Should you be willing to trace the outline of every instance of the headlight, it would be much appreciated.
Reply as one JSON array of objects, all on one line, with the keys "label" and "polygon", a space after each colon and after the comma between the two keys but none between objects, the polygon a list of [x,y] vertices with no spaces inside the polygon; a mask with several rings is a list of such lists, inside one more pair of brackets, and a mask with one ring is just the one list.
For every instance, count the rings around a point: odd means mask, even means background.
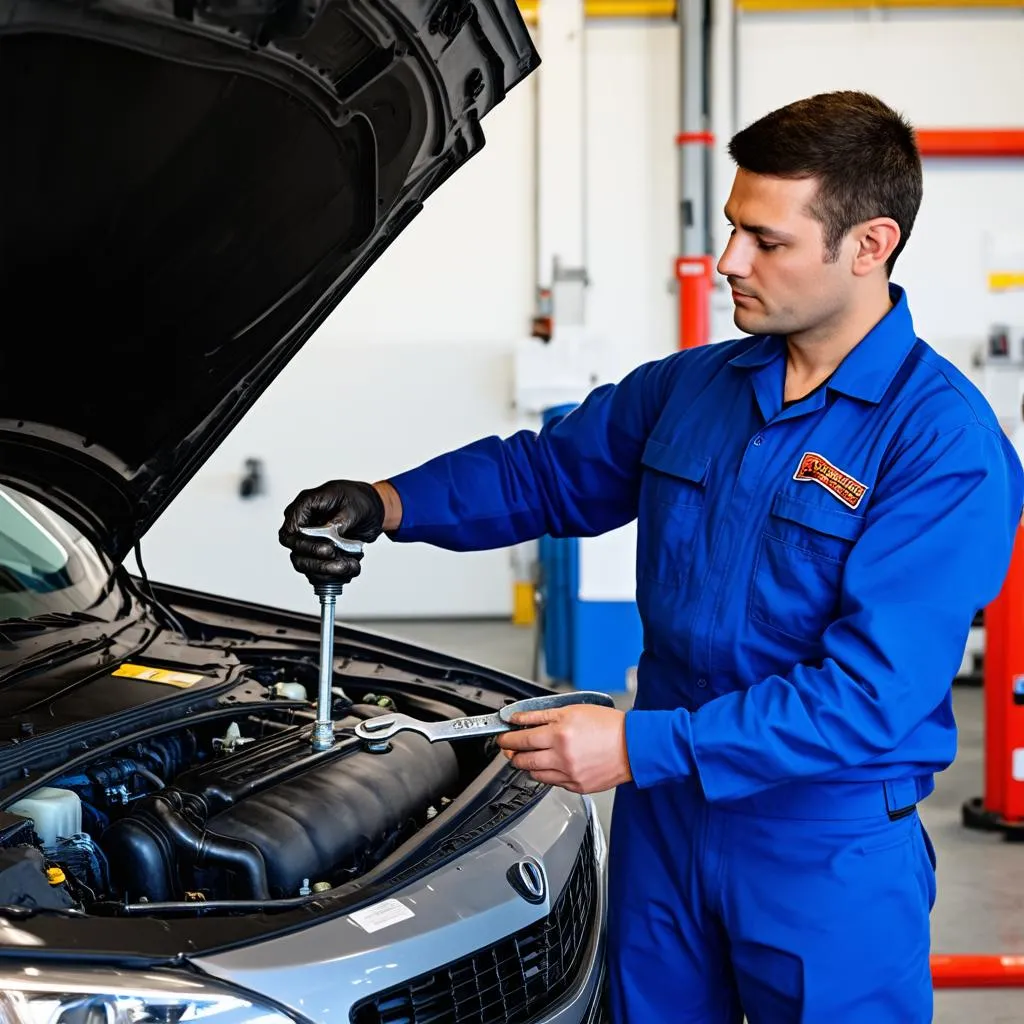
[{"label": "headlight", "polygon": [[293,1019],[279,1010],[253,1001],[248,994],[230,990],[196,977],[163,972],[67,969],[59,965],[8,969],[0,965],[0,1024],[182,1024],[193,1021],[203,1021],[212,1024],[296,1024]]}]

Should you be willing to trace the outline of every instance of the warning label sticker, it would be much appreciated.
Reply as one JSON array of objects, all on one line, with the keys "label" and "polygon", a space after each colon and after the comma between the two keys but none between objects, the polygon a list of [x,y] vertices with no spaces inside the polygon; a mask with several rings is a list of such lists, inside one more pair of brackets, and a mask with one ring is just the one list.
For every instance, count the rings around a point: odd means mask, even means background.
[{"label": "warning label sticker", "polygon": [[370,934],[415,916],[414,912],[403,903],[396,899],[388,899],[358,911],[352,912],[349,916],[352,921]]},{"label": "warning label sticker", "polygon": [[824,457],[814,452],[805,452],[793,478],[798,481],[809,481],[818,483],[851,509],[857,509],[867,490],[867,486],[848,474],[840,470]]},{"label": "warning label sticker", "polygon": [[200,674],[196,674],[126,663],[113,671],[112,675],[117,676],[134,678],[150,682],[182,688],[188,688],[205,678]]}]

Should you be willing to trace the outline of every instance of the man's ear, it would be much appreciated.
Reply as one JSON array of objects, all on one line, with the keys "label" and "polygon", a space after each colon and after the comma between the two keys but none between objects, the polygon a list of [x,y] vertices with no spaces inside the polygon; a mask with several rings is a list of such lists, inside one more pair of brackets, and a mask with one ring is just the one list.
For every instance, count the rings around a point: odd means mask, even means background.
[{"label": "man's ear", "polygon": [[853,273],[858,276],[865,276],[884,266],[899,244],[902,232],[894,219],[886,217],[878,217],[862,223],[852,231],[855,246],[853,257]]}]

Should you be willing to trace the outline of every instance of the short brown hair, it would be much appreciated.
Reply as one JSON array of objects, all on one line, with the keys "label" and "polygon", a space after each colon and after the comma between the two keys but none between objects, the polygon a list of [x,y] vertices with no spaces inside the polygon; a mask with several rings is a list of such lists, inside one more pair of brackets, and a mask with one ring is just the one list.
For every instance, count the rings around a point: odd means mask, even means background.
[{"label": "short brown hair", "polygon": [[855,91],[836,91],[813,96],[776,109],[734,135],[727,148],[737,166],[751,173],[784,178],[818,178],[820,188],[809,212],[823,224],[827,260],[837,260],[842,239],[857,224],[878,216],[891,217],[900,227],[901,239],[886,264],[889,274],[908,240],[921,203],[923,189],[921,161],[913,128],[904,118],[873,95]]}]

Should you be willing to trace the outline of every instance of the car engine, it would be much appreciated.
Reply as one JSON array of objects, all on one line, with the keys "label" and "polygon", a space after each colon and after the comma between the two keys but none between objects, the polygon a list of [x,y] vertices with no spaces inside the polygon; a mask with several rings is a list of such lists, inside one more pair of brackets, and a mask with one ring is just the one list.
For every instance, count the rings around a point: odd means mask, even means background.
[{"label": "car engine", "polygon": [[[331,888],[362,875],[396,849],[458,795],[465,772],[451,743],[431,743],[413,731],[394,736],[385,751],[369,751],[351,731],[358,722],[395,708],[393,699],[369,694],[356,703],[335,690],[335,746],[319,753],[311,749],[310,727],[315,715],[303,701],[268,701],[169,728],[67,772],[0,813],[0,903],[31,902],[91,909],[141,903],[282,900]],[[410,710],[421,717],[452,718],[465,713],[434,700],[416,697]],[[25,886],[26,874],[51,881],[41,894]]]}]

